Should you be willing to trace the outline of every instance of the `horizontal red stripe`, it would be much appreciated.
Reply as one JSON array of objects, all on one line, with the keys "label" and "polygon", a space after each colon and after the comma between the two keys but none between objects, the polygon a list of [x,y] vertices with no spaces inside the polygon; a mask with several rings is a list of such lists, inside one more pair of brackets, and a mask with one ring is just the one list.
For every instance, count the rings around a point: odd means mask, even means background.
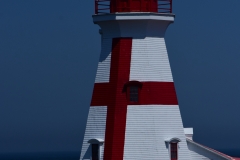
[{"label": "horizontal red stripe", "polygon": [[[117,94],[115,95],[123,97],[121,100],[130,105],[158,105],[156,104],[163,105],[176,105],[179,103],[178,102],[175,89],[174,84],[173,82],[141,82],[142,84],[142,88],[140,89],[139,96],[139,102],[134,104],[128,103],[126,92],[123,92],[124,88],[124,82],[122,85],[122,90],[119,90]],[[114,98],[109,92],[113,87],[117,87],[109,83],[95,83],[91,106],[107,106],[112,104],[111,102]]]},{"label": "horizontal red stripe", "polygon": [[91,106],[107,106],[109,103],[109,98],[110,100],[109,93],[111,86],[109,83],[95,83],[94,86],[94,88],[92,96]]},{"label": "horizontal red stripe", "polygon": [[177,105],[178,103],[176,94],[174,84],[173,82],[142,82],[142,87],[139,93],[139,105],[149,105],[153,104],[172,105]]}]

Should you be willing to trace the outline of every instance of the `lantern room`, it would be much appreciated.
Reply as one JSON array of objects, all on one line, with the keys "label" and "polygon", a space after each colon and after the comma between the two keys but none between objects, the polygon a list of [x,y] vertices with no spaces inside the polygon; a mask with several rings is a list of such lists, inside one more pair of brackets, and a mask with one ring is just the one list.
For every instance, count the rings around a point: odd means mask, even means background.
[{"label": "lantern room", "polygon": [[146,12],[165,13],[172,13],[172,0],[95,0],[95,14],[113,13],[120,12]]},{"label": "lantern room", "polygon": [[157,12],[158,4],[157,5],[157,0],[112,0],[110,4],[111,12],[111,13],[118,12]]}]

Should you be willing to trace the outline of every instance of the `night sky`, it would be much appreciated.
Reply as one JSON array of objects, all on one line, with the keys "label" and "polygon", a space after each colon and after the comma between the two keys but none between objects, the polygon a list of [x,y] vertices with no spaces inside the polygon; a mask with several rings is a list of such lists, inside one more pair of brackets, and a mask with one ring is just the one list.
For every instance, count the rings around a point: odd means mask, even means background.
[{"label": "night sky", "polygon": [[[73,153],[76,160],[80,153],[94,81],[100,49],[100,36],[98,32],[99,27],[92,22],[92,15],[94,11],[94,0],[0,0],[0,138],[0,160],[2,155],[52,153],[56,154]],[[175,23],[171,24],[166,34],[166,42],[182,116],[184,127],[194,127],[194,140],[204,145],[232,154],[240,156],[240,72],[240,19],[239,0],[228,1],[224,0],[173,0],[173,11],[176,15]]]}]

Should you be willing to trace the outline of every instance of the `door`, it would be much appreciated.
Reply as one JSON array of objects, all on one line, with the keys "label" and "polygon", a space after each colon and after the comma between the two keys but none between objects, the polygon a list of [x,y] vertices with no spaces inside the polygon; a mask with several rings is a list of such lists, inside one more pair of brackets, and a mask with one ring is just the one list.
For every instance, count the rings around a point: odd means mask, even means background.
[{"label": "door", "polygon": [[178,143],[171,143],[171,160],[177,160],[178,158]]}]

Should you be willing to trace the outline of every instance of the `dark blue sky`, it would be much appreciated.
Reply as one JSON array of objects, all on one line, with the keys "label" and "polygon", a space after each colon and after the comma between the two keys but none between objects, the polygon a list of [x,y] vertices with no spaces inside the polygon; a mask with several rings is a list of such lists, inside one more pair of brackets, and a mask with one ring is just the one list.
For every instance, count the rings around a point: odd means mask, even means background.
[{"label": "dark blue sky", "polygon": [[[98,33],[98,26],[93,24],[91,16],[94,10],[94,0],[0,0],[0,7],[0,142],[0,153],[27,152],[80,152],[96,70],[98,58],[100,51],[100,37]],[[174,0],[173,11],[176,15],[176,22],[169,27],[166,36],[166,40],[169,56],[183,120],[184,127],[194,127],[194,140],[207,146],[222,150],[231,149],[240,150],[240,119],[240,39],[239,0],[228,1],[224,0],[193,0]]]}]

